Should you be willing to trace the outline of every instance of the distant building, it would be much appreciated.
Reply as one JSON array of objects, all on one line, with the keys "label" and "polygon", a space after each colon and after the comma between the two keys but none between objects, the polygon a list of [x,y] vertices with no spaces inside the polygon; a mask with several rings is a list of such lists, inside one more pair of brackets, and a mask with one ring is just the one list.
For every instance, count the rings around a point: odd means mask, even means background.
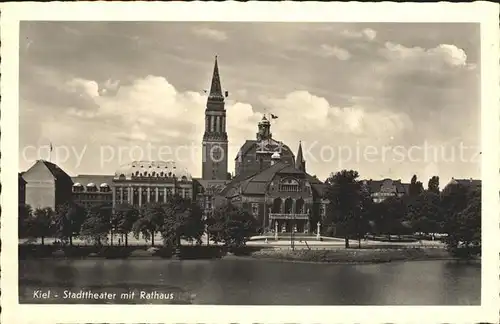
[{"label": "distant building", "polygon": [[186,169],[178,167],[173,161],[135,161],[119,168],[116,172],[112,180],[111,190],[113,206],[120,203],[127,203],[137,206],[141,206],[151,202],[166,202],[168,196],[179,194],[181,197],[193,200],[195,196],[193,190],[193,180],[190,174]]},{"label": "distant building", "polygon": [[382,180],[364,180],[363,183],[369,191],[372,198],[375,203],[378,203],[383,201],[389,197],[400,197],[404,195],[409,193],[409,184],[403,183],[400,180],[384,179]]},{"label": "distant building", "polygon": [[72,200],[72,189],[73,183],[71,177],[62,169],[53,163],[43,160],[37,160],[36,163],[21,175],[25,182],[25,203],[30,205],[33,209],[49,207],[55,210],[56,207]]},{"label": "distant building", "polygon": [[448,184],[442,189],[445,190],[450,186],[453,185],[459,185],[472,189],[480,189],[482,185],[482,181],[478,179],[471,179],[473,178],[467,179],[456,179],[452,177],[452,178]]},{"label": "distant building", "polygon": [[109,175],[79,175],[72,178],[73,182],[72,191],[73,195],[72,196],[74,202],[87,208],[105,205],[112,205],[112,184],[113,176]]},{"label": "distant building", "polygon": [[25,204],[26,196],[26,181],[23,179],[22,174],[23,173],[18,173],[18,200],[19,204]]}]

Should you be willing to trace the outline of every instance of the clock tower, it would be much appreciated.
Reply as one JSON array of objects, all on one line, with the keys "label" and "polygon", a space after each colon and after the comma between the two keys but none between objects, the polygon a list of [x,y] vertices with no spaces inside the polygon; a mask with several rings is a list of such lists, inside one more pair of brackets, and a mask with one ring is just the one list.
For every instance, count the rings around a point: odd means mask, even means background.
[{"label": "clock tower", "polygon": [[202,180],[226,180],[228,169],[228,138],[226,130],[226,120],[225,99],[228,95],[227,91],[223,92],[221,85],[218,66],[217,56],[216,56],[210,89],[205,112],[205,130],[202,143]]}]

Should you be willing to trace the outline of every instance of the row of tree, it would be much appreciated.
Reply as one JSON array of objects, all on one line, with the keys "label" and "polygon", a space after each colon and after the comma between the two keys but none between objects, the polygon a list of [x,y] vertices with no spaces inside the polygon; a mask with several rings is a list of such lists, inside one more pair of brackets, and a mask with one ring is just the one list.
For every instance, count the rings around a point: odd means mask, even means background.
[{"label": "row of tree", "polygon": [[[172,196],[166,203],[158,204],[154,203],[146,205],[139,209],[129,204],[118,204],[114,210],[108,205],[98,206],[86,209],[77,204],[69,203],[57,207],[55,211],[50,208],[41,208],[33,210],[29,205],[19,205],[19,236],[25,238],[40,238],[43,245],[46,237],[54,237],[64,244],[73,245],[73,238],[78,237],[97,245],[106,244],[109,237],[113,241],[114,234],[123,235],[125,247],[128,245],[128,234],[132,233],[137,238],[141,237],[155,246],[155,234],[160,233],[165,246],[179,246],[182,239],[195,241],[201,244],[203,234],[207,232],[213,242],[220,242],[232,247],[244,245],[249,237],[256,234],[258,227],[257,221],[247,212],[229,204],[218,207],[210,217],[205,217],[197,204],[178,196]],[[113,245],[114,241],[108,242]]]},{"label": "row of tree", "polygon": [[362,181],[358,180],[358,172],[351,170],[344,170],[330,176],[326,181],[327,185],[325,196],[330,202],[325,221],[327,228],[335,228],[336,234],[345,238],[346,247],[349,247],[349,239],[354,237],[360,240],[368,233],[383,235],[400,235],[418,233],[430,235],[437,233],[446,235],[445,241],[452,250],[460,247],[479,247],[481,242],[481,188],[457,184],[448,186],[440,192],[438,177],[432,177],[429,181],[426,191],[414,175],[407,193],[399,197],[391,196],[379,203],[374,203],[369,191]]}]

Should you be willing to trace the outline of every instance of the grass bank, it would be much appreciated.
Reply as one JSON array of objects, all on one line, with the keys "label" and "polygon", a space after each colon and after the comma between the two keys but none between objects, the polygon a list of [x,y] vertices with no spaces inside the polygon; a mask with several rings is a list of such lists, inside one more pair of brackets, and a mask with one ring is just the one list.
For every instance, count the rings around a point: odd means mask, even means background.
[{"label": "grass bank", "polygon": [[[90,258],[113,259],[126,259],[135,258],[152,259],[163,258],[167,259],[173,257],[174,251],[172,248],[160,246],[156,247],[146,246],[99,246],[66,246],[62,247],[53,245],[29,245],[23,244],[19,246],[19,259],[85,259]],[[248,255],[262,248],[256,247],[245,247],[235,250],[229,250],[221,246],[193,245],[195,246],[180,246],[180,258],[185,259],[216,259],[224,257],[229,252],[235,255]]]},{"label": "grass bank", "polygon": [[264,249],[251,253],[251,258],[262,259],[267,259],[292,261],[331,263],[380,263],[396,261],[435,260],[454,259],[446,249],[432,248],[380,249],[375,249],[340,249],[318,250],[294,250]]}]

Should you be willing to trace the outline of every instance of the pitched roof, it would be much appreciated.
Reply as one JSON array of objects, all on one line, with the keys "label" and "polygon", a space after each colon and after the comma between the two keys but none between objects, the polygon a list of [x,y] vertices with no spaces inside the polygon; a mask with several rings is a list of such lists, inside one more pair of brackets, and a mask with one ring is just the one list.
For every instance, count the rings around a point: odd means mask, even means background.
[{"label": "pitched roof", "polygon": [[231,192],[232,189],[240,188],[241,192],[245,194],[262,194],[266,192],[268,184],[270,183],[277,173],[284,174],[292,174],[299,175],[297,174],[305,175],[305,177],[311,184],[314,191],[321,195],[323,190],[323,184],[316,178],[303,172],[288,164],[280,161],[261,171],[253,174],[249,173],[244,175],[239,179],[235,179],[225,188],[221,194],[226,195]]},{"label": "pitched roof", "polygon": [[409,192],[409,184],[402,183],[401,180],[394,180],[386,178],[387,179],[379,180],[366,180],[362,181],[365,182],[368,188],[369,192],[373,194],[374,193],[380,192],[382,185],[390,181],[395,187],[397,193],[406,194]]},{"label": "pitched roof", "polygon": [[478,179],[457,179],[451,178],[453,179],[449,182],[452,184],[459,184],[464,186],[473,187],[481,187],[482,181]]},{"label": "pitched roof", "polygon": [[70,176],[63,170],[60,167],[53,163],[48,161],[42,160],[38,160],[37,163],[43,163],[48,170],[49,170],[56,180],[64,181],[73,183],[72,182],[72,180]]}]

